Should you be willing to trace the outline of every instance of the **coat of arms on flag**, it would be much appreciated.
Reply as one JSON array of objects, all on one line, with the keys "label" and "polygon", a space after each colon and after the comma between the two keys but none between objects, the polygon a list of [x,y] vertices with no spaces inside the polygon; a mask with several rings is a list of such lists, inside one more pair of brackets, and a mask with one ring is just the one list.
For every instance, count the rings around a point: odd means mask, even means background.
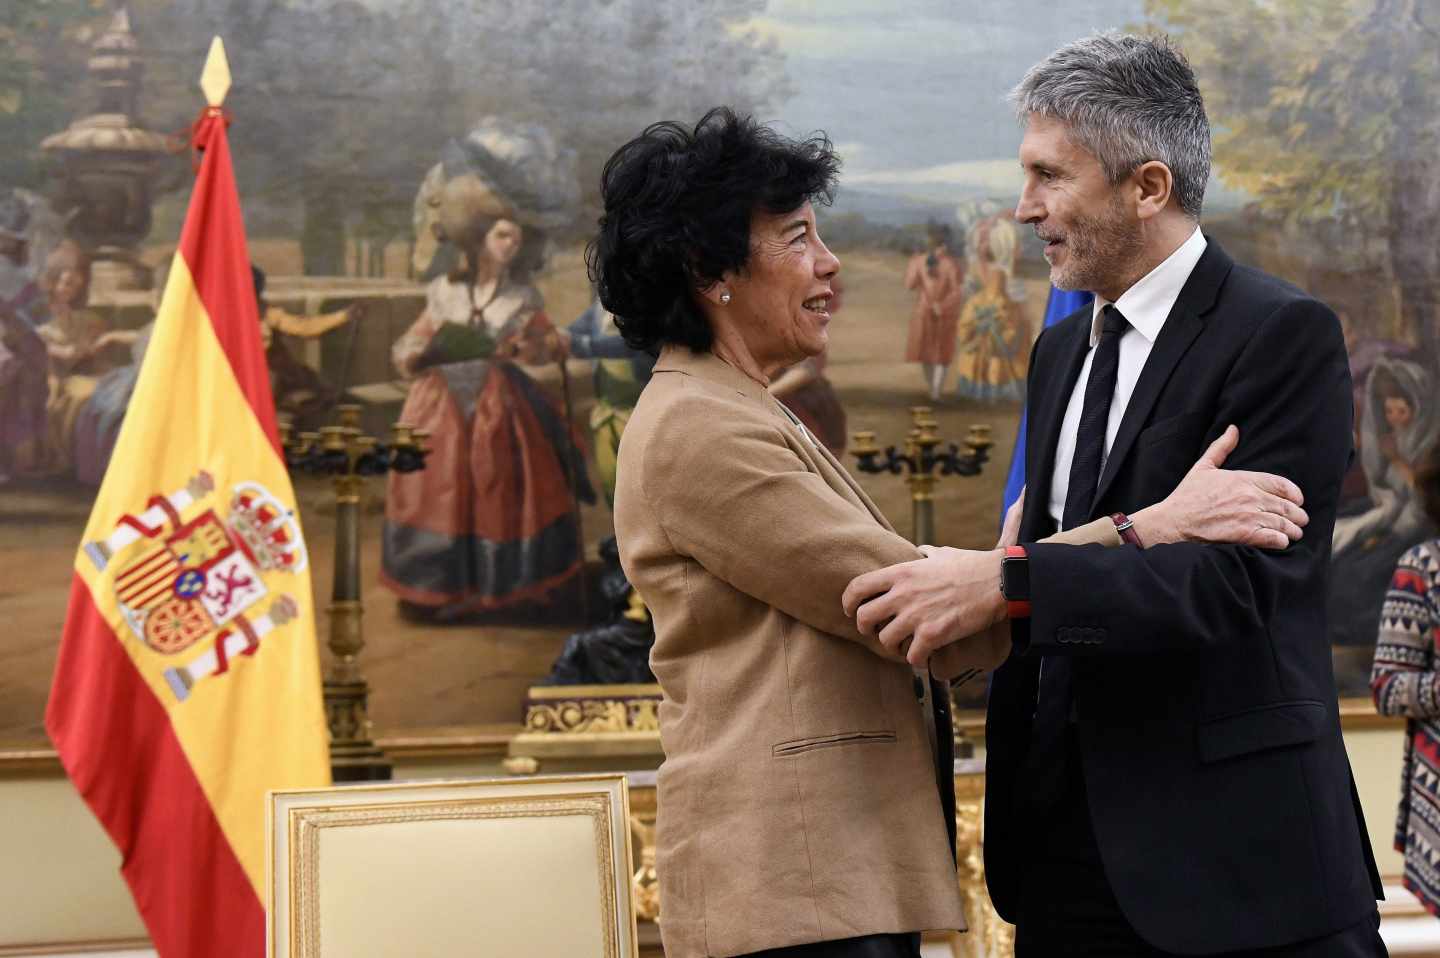
[{"label": "coat of arms on flag", "polygon": [[245,615],[270,593],[264,575],[275,572],[295,574],[307,569],[307,553],[295,513],[258,482],[242,482],[233,487],[224,517],[213,506],[194,513],[213,493],[216,485],[210,473],[202,470],[179,491],[151,497],[143,514],[124,514],[107,540],[85,543],[84,552],[99,572],[107,571],[113,557],[134,553],[113,579],[118,608],[131,632],[156,652],[176,656],[213,634],[213,645],[186,665],[167,668],[164,675],[177,700],[184,702],[197,680],[227,672],[231,656],[255,654],[264,635],[294,618],[298,609],[292,595],[278,595],[262,616]]}]

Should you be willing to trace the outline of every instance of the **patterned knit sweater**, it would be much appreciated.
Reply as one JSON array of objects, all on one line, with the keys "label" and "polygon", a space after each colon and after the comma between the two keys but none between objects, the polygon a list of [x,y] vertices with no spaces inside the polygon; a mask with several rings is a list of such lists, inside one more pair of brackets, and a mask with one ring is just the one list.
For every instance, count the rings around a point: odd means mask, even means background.
[{"label": "patterned knit sweater", "polygon": [[1404,884],[1432,914],[1440,915],[1440,661],[1440,538],[1415,546],[1401,557],[1384,600],[1370,686],[1379,713],[1408,718],[1395,846],[1405,857]]}]

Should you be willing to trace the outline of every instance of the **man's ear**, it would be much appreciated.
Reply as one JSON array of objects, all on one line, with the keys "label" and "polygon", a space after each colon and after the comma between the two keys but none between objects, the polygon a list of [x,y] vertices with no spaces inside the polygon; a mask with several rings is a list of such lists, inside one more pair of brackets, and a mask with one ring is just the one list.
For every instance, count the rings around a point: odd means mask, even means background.
[{"label": "man's ear", "polygon": [[1173,195],[1173,174],[1167,165],[1159,161],[1148,161],[1136,169],[1132,175],[1137,192],[1137,216],[1141,219],[1148,219],[1158,215],[1168,206]]}]

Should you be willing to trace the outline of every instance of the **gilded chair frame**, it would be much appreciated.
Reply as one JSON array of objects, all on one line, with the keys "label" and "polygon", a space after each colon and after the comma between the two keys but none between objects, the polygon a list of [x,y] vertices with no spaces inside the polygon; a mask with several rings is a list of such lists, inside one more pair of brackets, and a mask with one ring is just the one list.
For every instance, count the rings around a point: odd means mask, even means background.
[{"label": "gilded chair frame", "polygon": [[594,958],[638,958],[637,930],[631,892],[632,861],[628,788],[622,774],[602,774],[342,786],[330,789],[271,791],[267,811],[267,957],[272,958],[342,958],[325,950],[321,932],[321,852],[327,837],[340,834],[333,830],[372,826],[470,823],[553,818],[587,818],[592,829],[600,897],[601,948]]}]

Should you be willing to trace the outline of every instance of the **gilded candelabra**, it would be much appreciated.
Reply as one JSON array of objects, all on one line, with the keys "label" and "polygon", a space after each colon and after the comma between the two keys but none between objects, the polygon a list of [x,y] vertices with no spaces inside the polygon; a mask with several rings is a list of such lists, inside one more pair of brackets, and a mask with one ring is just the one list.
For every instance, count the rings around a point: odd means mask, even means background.
[{"label": "gilded candelabra", "polygon": [[393,425],[391,443],[385,444],[363,434],[359,426],[361,406],[339,405],[339,424],[293,436],[288,421],[280,423],[287,468],[308,473],[331,476],[336,498],[336,526],[332,601],[328,608],[330,628],[328,644],[333,656],[324,681],[324,698],[331,740],[330,749],[333,777],[336,782],[383,780],[391,778],[390,765],[371,739],[368,712],[368,688],[358,658],[363,646],[360,558],[360,508],[365,479],[392,471],[406,473],[425,468],[424,433],[402,424]]},{"label": "gilded candelabra", "polygon": [[906,440],[903,455],[892,445],[882,450],[877,446],[874,431],[855,431],[852,453],[858,459],[857,468],[864,473],[903,473],[911,492],[913,529],[912,540],[917,544],[934,543],[934,491],[940,476],[976,476],[981,472],[993,443],[990,437],[990,425],[972,424],[965,440],[966,452],[962,452],[957,444],[952,442],[942,452],[936,449],[946,443],[936,434],[937,426],[931,406],[911,407],[913,423]]}]

